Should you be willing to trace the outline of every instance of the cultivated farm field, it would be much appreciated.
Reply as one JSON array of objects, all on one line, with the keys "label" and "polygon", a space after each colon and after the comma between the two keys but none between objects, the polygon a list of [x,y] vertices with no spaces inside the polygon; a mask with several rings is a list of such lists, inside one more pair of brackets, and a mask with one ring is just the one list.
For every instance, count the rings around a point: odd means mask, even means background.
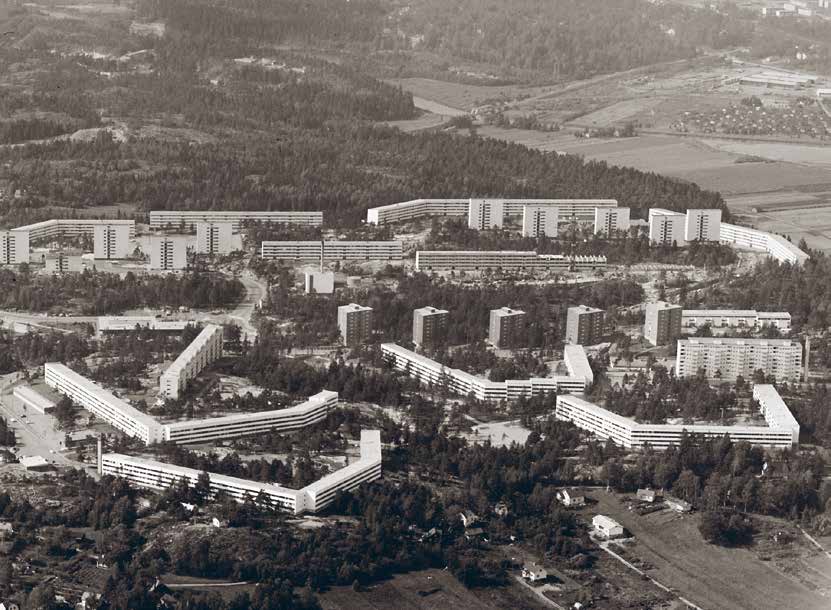
[{"label": "cultivated farm field", "polygon": [[[828,608],[828,595],[831,591],[831,560],[798,537],[786,547],[771,553],[764,540],[758,540],[756,547],[764,547],[764,561],[762,548],[730,549],[708,544],[697,531],[698,515],[680,515],[665,510],[643,516],[629,510],[619,496],[600,490],[592,491],[591,496],[599,503],[591,507],[591,513],[611,516],[634,534],[635,542],[626,552],[654,567],[646,573],[702,608],[741,608],[770,609],[793,608],[816,610]],[[805,561],[813,567],[807,576],[797,577],[801,570],[795,569]],[[777,553],[785,559],[777,560]]]}]

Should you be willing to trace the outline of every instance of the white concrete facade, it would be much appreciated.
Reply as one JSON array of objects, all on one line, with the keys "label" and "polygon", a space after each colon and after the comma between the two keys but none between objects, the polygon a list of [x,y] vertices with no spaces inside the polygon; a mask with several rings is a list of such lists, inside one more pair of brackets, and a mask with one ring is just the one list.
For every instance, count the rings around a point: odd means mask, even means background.
[{"label": "white concrete facade", "polygon": [[151,244],[151,268],[158,270],[181,270],[187,268],[187,257],[186,246],[183,241],[164,237],[153,237]]},{"label": "white concrete facade", "polygon": [[655,449],[661,450],[673,445],[679,446],[683,434],[694,434],[707,438],[719,438],[727,434],[735,442],[743,441],[770,448],[791,448],[799,444],[799,426],[773,386],[760,384],[754,387],[754,397],[760,402],[762,414],[768,426],[731,426],[700,424],[642,424],[617,414],[577,396],[558,395],[555,416],[558,420],[571,422],[602,440],[612,439],[617,445],[630,449],[643,449],[648,445]]},{"label": "white concrete facade", "polygon": [[699,370],[703,370],[707,379],[733,382],[740,375],[749,381],[757,370],[761,370],[767,375],[771,375],[778,381],[799,381],[802,371],[802,346],[800,342],[787,339],[753,339],[692,337],[678,341],[676,365],[676,376],[681,377],[689,377],[697,375]]},{"label": "white concrete facade", "polygon": [[594,223],[594,234],[608,236],[612,235],[616,232],[628,232],[630,225],[630,208],[626,207],[608,208],[610,207],[597,207],[595,210]]},{"label": "white concrete facade", "polygon": [[462,396],[471,395],[478,400],[489,401],[515,400],[523,396],[543,395],[552,392],[583,392],[593,382],[593,375],[584,351],[581,346],[572,346],[564,352],[564,360],[570,375],[556,375],[551,377],[495,382],[476,376],[461,370],[446,367],[440,363],[393,343],[381,344],[382,357],[395,368],[417,379],[424,384],[445,385],[449,391]]},{"label": "white concrete facade", "polygon": [[693,331],[709,323],[714,334],[725,330],[740,329],[759,329],[766,325],[775,327],[783,332],[789,332],[791,328],[791,315],[787,312],[761,312],[754,310],[683,310],[681,316],[683,330]]},{"label": "white concrete facade", "polygon": [[47,385],[70,398],[79,405],[129,436],[138,438],[146,444],[151,444],[162,441],[164,436],[163,427],[153,418],[84,377],[60,363],[53,363],[44,364],[44,378]]},{"label": "white concrete facade", "polygon": [[[472,198],[461,199],[418,199],[367,209],[367,223],[378,225],[432,216],[464,216],[469,214]],[[596,207],[617,207],[617,200],[611,199],[533,199],[511,198],[491,198],[484,201],[500,201],[505,215],[514,216],[522,215],[524,206],[545,206],[558,208],[559,222],[593,222]]]},{"label": "white concrete facade", "polygon": [[649,210],[649,238],[652,243],[660,245],[672,245],[683,246],[685,242],[684,238],[685,234],[686,216],[680,213],[668,210],[658,208],[654,208]]},{"label": "white concrete facade", "polygon": [[559,215],[559,208],[555,206],[523,205],[522,232],[522,237],[542,237],[540,236],[554,237],[558,237]]},{"label": "white concrete facade", "polygon": [[323,221],[323,213],[318,211],[151,211],[149,215],[151,229],[170,229],[174,230],[184,225],[185,230],[193,231],[199,222],[216,223],[222,223],[231,222],[234,232],[239,232],[241,224],[246,222],[259,223],[286,224],[297,224],[309,226],[321,226]]},{"label": "white concrete facade", "polygon": [[188,420],[164,425],[164,440],[179,444],[198,443],[242,437],[271,431],[278,432],[287,432],[303,428],[321,422],[338,404],[338,393],[324,390],[298,405],[276,410],[240,414],[196,420]]},{"label": "white concrete facade", "polygon": [[12,230],[10,231],[0,231],[0,264],[9,265],[17,265],[30,262],[29,241],[30,233],[23,231]]},{"label": "white concrete facade", "polygon": [[[380,430],[362,430],[360,445],[361,456],[359,460],[326,476],[304,488],[296,490],[272,484],[257,482],[219,474],[209,473],[211,494],[225,493],[239,503],[249,498],[253,500],[260,496],[266,498],[273,508],[295,514],[319,512],[333,501],[339,492],[353,490],[363,484],[379,479],[382,475],[382,452]],[[102,456],[101,465],[101,474],[122,478],[139,487],[161,491],[184,479],[194,486],[202,473],[198,470],[130,456],[110,453]]]},{"label": "white concrete facade", "polygon": [[683,317],[683,311],[681,306],[662,301],[647,304],[645,315],[644,336],[653,346],[665,345],[681,334]]},{"label": "white concrete facade", "polygon": [[181,332],[189,324],[197,324],[192,320],[168,320],[151,316],[100,316],[98,319],[98,332],[127,332],[135,330],[138,327],[155,331],[170,332]]},{"label": "white concrete facade", "polygon": [[234,249],[233,240],[233,222],[198,222],[196,226],[197,237],[196,242],[196,252],[200,254],[217,255],[223,255],[231,253]]},{"label": "white concrete facade", "polygon": [[769,256],[781,262],[785,262],[795,265],[801,265],[811,257],[786,239],[781,236],[750,228],[721,222],[720,229],[720,239],[721,243],[743,248],[766,252]]},{"label": "white concrete facade", "polygon": [[179,398],[188,381],[195,377],[210,364],[222,356],[223,329],[220,325],[208,324],[160,377],[160,394],[173,399]]},{"label": "white concrete facade", "polygon": [[359,345],[369,340],[372,336],[373,324],[373,311],[371,307],[362,306],[355,303],[352,303],[338,307],[338,326],[340,333],[342,343],[346,346],[351,347]]},{"label": "white concrete facade", "polygon": [[61,252],[59,253],[46,255],[44,259],[44,272],[50,274],[55,274],[78,273],[84,269],[81,256],[70,256]]},{"label": "white concrete facade", "polygon": [[503,307],[502,308],[491,310],[489,314],[489,324],[488,341],[497,348],[512,347],[516,346],[516,337],[524,325],[526,314],[524,311]]},{"label": "white concrete facade", "polygon": [[532,271],[573,272],[601,270],[606,268],[606,258],[602,256],[582,256],[568,257],[561,255],[539,255],[534,251],[454,251],[450,250],[432,251],[421,250],[416,252],[416,271],[446,270],[483,271],[487,269],[507,271],[516,271],[523,270]]},{"label": "white concrete facade", "polygon": [[261,257],[265,259],[272,259],[293,261],[316,260],[365,261],[400,261],[403,257],[403,245],[401,241],[351,241],[330,240],[326,241],[262,241],[261,246]]},{"label": "white concrete facade", "polygon": [[503,200],[495,199],[477,199],[471,198],[469,202],[468,213],[468,228],[479,230],[485,230],[503,227],[505,212]]},{"label": "white concrete facade", "polygon": [[722,213],[721,209],[688,209],[686,212],[685,225],[685,240],[688,242],[695,241],[716,242],[720,241],[720,229]]},{"label": "white concrete facade", "polygon": [[98,220],[94,219],[52,219],[16,228],[12,231],[26,234],[30,243],[47,241],[56,237],[77,237],[83,235],[94,237],[95,226],[107,225],[111,226],[120,225],[128,226],[130,240],[135,237],[135,220],[109,219]]},{"label": "white concrete facade", "polygon": [[130,253],[130,226],[123,224],[100,224],[93,227],[93,235],[94,259],[101,259],[108,260],[128,258]]},{"label": "white concrete facade", "polygon": [[20,405],[26,408],[30,408],[41,414],[47,414],[53,411],[57,404],[49,398],[39,393],[29,386],[25,385],[19,385],[14,387],[13,392],[13,398]]},{"label": "white concrete facade", "polygon": [[306,271],[304,274],[304,283],[305,293],[310,294],[332,294],[334,291],[334,273],[325,271]]}]

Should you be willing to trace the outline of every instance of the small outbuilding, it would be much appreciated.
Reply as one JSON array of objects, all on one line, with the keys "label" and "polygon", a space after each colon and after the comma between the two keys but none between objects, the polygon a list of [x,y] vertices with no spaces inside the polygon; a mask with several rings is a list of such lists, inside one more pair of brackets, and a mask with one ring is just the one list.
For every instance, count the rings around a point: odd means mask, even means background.
[{"label": "small outbuilding", "polygon": [[602,515],[597,515],[593,518],[592,522],[596,536],[606,539],[611,539],[620,537],[624,535],[624,527],[609,517]]},{"label": "small outbuilding", "polygon": [[636,493],[638,500],[642,502],[653,503],[662,499],[662,493],[659,491],[647,488],[645,489],[638,489]]},{"label": "small outbuilding", "polygon": [[556,497],[565,507],[581,507],[586,505],[585,496],[578,494],[573,491],[565,489],[557,492]]}]

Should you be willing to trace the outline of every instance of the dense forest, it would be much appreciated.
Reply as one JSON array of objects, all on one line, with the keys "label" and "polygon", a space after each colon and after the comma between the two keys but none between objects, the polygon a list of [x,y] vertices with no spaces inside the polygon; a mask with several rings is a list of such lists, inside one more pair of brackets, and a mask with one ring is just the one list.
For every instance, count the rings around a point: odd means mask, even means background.
[{"label": "dense forest", "polygon": [[465,0],[449,3],[438,0],[416,0],[400,19],[400,26],[409,36],[424,36],[417,46],[445,56],[491,65],[503,73],[510,73],[511,68],[546,74],[548,80],[586,78],[599,73],[619,71],[654,63],[695,57],[699,47],[722,48],[746,42],[752,29],[748,24],[722,13],[684,8],[673,5],[661,6],[638,0],[626,0],[614,2],[567,0],[520,0],[507,3],[500,0]]},{"label": "dense forest", "polygon": [[240,300],[246,291],[240,280],[207,274],[192,273],[179,276],[173,275],[149,275],[137,276],[130,271],[122,278],[115,274],[86,271],[81,273],[50,277],[33,275],[26,270],[18,272],[3,269],[0,273],[0,281],[9,288],[4,295],[0,296],[0,308],[45,312],[57,307],[70,312],[75,310],[85,315],[101,315],[119,313],[129,309],[144,307],[160,308],[185,306],[196,308],[210,308],[228,306]]}]

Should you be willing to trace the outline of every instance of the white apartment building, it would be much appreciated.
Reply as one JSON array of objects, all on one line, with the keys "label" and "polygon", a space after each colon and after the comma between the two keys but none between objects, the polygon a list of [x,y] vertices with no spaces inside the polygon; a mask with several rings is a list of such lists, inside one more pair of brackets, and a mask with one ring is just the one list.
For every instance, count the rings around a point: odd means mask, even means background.
[{"label": "white apartment building", "polygon": [[314,293],[319,294],[333,294],[334,290],[334,273],[325,271],[306,271],[304,274],[305,293],[310,294]]},{"label": "white apartment building", "polygon": [[645,315],[644,336],[652,345],[658,346],[667,344],[681,334],[683,321],[683,311],[681,306],[662,301],[647,304]]},{"label": "white apartment building", "polygon": [[468,217],[468,228],[479,230],[484,230],[503,227],[505,213],[504,208],[504,201],[496,199],[477,199],[471,198],[469,202]]},{"label": "white apartment building", "polygon": [[29,245],[29,233],[13,230],[9,231],[0,231],[0,264],[7,265],[17,265],[30,262]]},{"label": "white apartment building", "polygon": [[102,333],[117,332],[127,332],[142,328],[154,331],[167,332],[181,332],[188,324],[197,324],[192,320],[170,320],[159,318],[152,316],[100,316],[97,323],[98,327],[98,332]]},{"label": "white apartment building", "polygon": [[233,222],[198,222],[196,226],[196,252],[200,254],[217,255],[223,255],[231,253],[234,249],[233,240]]},{"label": "white apartment building", "polygon": [[522,232],[523,237],[538,237],[542,236],[553,237],[558,237],[559,215],[559,208],[555,206],[523,205]]},{"label": "white apartment building", "polygon": [[608,236],[612,235],[616,232],[628,232],[630,225],[630,208],[626,207],[595,207],[594,226],[594,234]]},{"label": "white apartment building", "polygon": [[491,310],[489,316],[489,324],[488,341],[496,348],[508,348],[516,346],[518,336],[524,326],[526,317],[526,313],[523,311],[506,307]]},{"label": "white apartment building", "polygon": [[[377,225],[408,220],[421,217],[438,216],[464,216],[469,213],[471,199],[419,199],[367,209],[367,223]],[[596,207],[617,207],[617,200],[611,199],[528,199],[500,198],[481,200],[491,202],[496,201],[500,202],[505,216],[517,216],[522,215],[524,206],[548,206],[558,208],[559,222],[593,222]]]},{"label": "white apartment building", "polygon": [[381,344],[382,357],[395,368],[417,379],[422,383],[438,386],[446,385],[449,391],[462,396],[471,395],[478,400],[489,401],[515,400],[523,396],[532,396],[555,392],[583,392],[593,381],[593,375],[584,351],[581,346],[572,346],[564,352],[564,360],[570,375],[555,375],[551,377],[495,382],[476,376],[461,370],[447,367],[440,363],[393,343]]},{"label": "white apartment building", "polygon": [[154,237],[151,244],[151,269],[164,270],[181,270],[187,268],[187,255],[185,241],[164,237]]},{"label": "white apartment building", "polygon": [[558,420],[571,422],[602,440],[610,439],[620,446],[630,449],[642,449],[648,446],[662,451],[671,445],[679,446],[683,434],[693,434],[706,438],[720,438],[727,434],[735,442],[743,441],[768,448],[789,449],[798,445],[800,427],[773,386],[760,384],[754,387],[753,394],[760,404],[767,426],[736,425],[732,426],[701,424],[643,424],[617,414],[577,396],[561,395],[557,397],[555,416]]},{"label": "white apartment building", "polygon": [[606,268],[606,256],[582,256],[568,257],[561,255],[540,255],[533,251],[458,251],[448,250],[434,251],[418,250],[416,254],[416,270],[421,271],[441,270],[474,271],[495,270],[510,271],[535,271],[570,272],[593,271]]},{"label": "white apartment building", "polygon": [[129,436],[139,438],[146,444],[161,442],[164,437],[163,427],[153,418],[84,377],[60,363],[53,363],[44,364],[44,373],[45,383],[50,387],[67,396],[80,406]]},{"label": "white apartment building", "polygon": [[107,260],[128,258],[130,253],[130,225],[122,224],[98,224],[93,227],[93,235],[94,259],[102,259]]},{"label": "white apartment building", "polygon": [[188,381],[194,378],[203,370],[222,355],[223,328],[209,323],[160,377],[160,394],[173,399],[178,399],[185,388]]},{"label": "white apartment building", "polygon": [[734,329],[748,329],[755,330],[767,325],[775,327],[786,334],[791,328],[791,315],[787,312],[761,312],[754,310],[683,310],[681,316],[681,324],[683,329],[689,332],[708,324],[714,333],[724,332]]},{"label": "white apartment building", "polygon": [[697,241],[717,242],[720,241],[720,230],[722,211],[719,209],[688,209],[686,212],[685,227],[685,238],[686,242]]},{"label": "white apartment building", "polygon": [[80,273],[83,269],[83,264],[81,256],[71,256],[61,252],[54,254],[49,254],[44,257],[44,272],[48,274]]},{"label": "white apartment building", "polygon": [[660,245],[673,245],[682,246],[685,242],[684,238],[685,234],[686,216],[680,213],[668,210],[658,208],[654,208],[649,210],[649,237],[651,242]]},{"label": "white apartment building", "polygon": [[47,241],[57,237],[77,237],[83,235],[94,237],[95,226],[106,225],[123,225],[128,227],[130,240],[135,237],[135,220],[106,219],[102,220],[92,219],[52,219],[12,229],[12,231],[26,234],[30,243]]},{"label": "white apartment building", "polygon": [[750,381],[755,371],[761,370],[767,375],[772,375],[777,381],[798,381],[801,375],[802,353],[801,343],[787,339],[757,339],[692,337],[678,341],[676,371],[678,377],[696,376],[699,370],[703,370],[706,377],[712,380],[732,382],[740,375]]},{"label": "white apartment building", "polygon": [[199,443],[249,436],[270,431],[287,432],[303,428],[321,422],[338,404],[338,393],[324,390],[300,404],[287,408],[262,412],[248,413],[172,423],[164,425],[164,440],[178,444]]},{"label": "white apartment building", "polygon": [[150,211],[150,228],[155,229],[168,229],[175,230],[183,227],[187,231],[193,231],[198,223],[202,222],[213,223],[232,223],[234,233],[239,231],[241,224],[246,222],[259,223],[286,224],[297,224],[309,226],[321,226],[323,221],[323,213],[319,211],[157,211]]},{"label": "white apartment building", "polygon": [[748,249],[763,251],[780,262],[786,262],[795,265],[800,265],[809,259],[809,255],[783,237],[754,229],[726,223],[720,223],[720,241],[725,244]]},{"label": "white apartment building", "polygon": [[400,261],[403,257],[403,245],[401,241],[346,241],[331,240],[327,241],[263,241],[261,245],[261,257],[265,259],[272,259],[289,261],[318,260],[367,261]]},{"label": "white apartment building", "polygon": [[433,347],[445,341],[449,322],[449,311],[429,306],[424,307],[413,310],[413,323],[412,342],[418,347]]},{"label": "white apartment building", "polygon": [[[353,490],[362,484],[379,479],[382,474],[382,454],[380,430],[362,430],[361,434],[360,459],[353,463],[328,475],[306,487],[296,490],[268,483],[262,483],[209,472],[211,494],[222,492],[239,502],[265,495],[274,508],[298,515],[307,512],[318,512],[332,502],[338,492]],[[101,474],[122,478],[139,487],[162,491],[184,478],[194,486],[202,473],[198,470],[120,454],[109,453],[101,457]]]}]

